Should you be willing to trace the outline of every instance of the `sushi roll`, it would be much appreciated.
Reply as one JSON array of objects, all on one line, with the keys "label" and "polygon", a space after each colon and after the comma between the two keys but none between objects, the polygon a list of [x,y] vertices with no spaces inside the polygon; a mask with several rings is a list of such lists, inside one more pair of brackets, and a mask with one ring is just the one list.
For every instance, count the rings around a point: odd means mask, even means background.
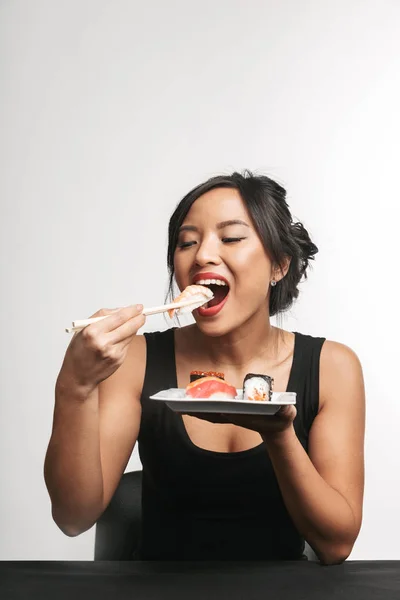
[{"label": "sushi roll", "polygon": [[203,377],[192,382],[186,387],[186,397],[192,398],[219,399],[234,399],[237,393],[236,388],[230,385],[218,377],[212,376],[206,376],[208,377]]},{"label": "sushi roll", "polygon": [[195,370],[190,372],[190,382],[196,381],[198,379],[206,377],[216,377],[222,380],[224,380],[224,373],[211,371],[205,371]]},{"label": "sushi roll", "polygon": [[243,400],[262,401],[271,401],[272,399],[273,382],[274,382],[273,378],[267,375],[261,374],[254,374],[250,373],[245,376],[243,384]]}]

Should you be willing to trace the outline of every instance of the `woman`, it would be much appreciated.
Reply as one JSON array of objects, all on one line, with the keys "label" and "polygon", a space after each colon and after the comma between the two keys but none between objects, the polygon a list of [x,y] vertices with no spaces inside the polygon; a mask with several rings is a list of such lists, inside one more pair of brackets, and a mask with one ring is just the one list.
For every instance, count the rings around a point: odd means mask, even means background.
[{"label": "woman", "polygon": [[[354,352],[340,343],[272,327],[270,317],[289,308],[298,294],[298,285],[317,249],[301,223],[293,223],[283,188],[269,178],[248,173],[213,178],[191,191],[180,203],[171,218],[169,228],[168,267],[180,290],[199,281],[218,278],[225,284],[216,295],[216,306],[194,311],[195,325],[140,336],[136,334],[146,321],[140,305],[112,311],[103,309],[94,315],[110,314],[108,318],[89,326],[72,339],[57,380],[53,430],[46,457],[45,474],[55,522],[69,536],[77,535],[93,526],[107,506],[121,478],[137,439],[143,467],[143,509],[141,559],[301,559],[306,539],[323,564],[338,564],[348,557],[361,527],[364,474],[363,456],[365,399],[361,366]],[[161,403],[148,400],[151,394],[170,387],[186,387],[191,369],[222,371],[228,382],[239,389],[247,372],[265,373],[275,378],[274,390],[297,392],[297,405],[282,408],[276,416],[220,415],[178,415]]]}]

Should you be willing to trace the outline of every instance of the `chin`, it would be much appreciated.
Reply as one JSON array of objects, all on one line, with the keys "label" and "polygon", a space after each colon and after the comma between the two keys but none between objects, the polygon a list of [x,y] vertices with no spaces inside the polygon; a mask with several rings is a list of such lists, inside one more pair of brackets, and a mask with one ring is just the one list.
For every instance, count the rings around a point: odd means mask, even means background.
[{"label": "chin", "polygon": [[198,325],[198,329],[200,330],[202,334],[207,336],[208,337],[212,337],[216,338],[221,337],[228,334],[230,331],[220,329],[222,328],[203,327]]},{"label": "chin", "polygon": [[240,323],[234,322],[236,323],[231,322],[227,319],[207,319],[195,317],[196,324],[201,333],[210,337],[221,337],[227,335],[231,333],[239,327],[240,327]]}]

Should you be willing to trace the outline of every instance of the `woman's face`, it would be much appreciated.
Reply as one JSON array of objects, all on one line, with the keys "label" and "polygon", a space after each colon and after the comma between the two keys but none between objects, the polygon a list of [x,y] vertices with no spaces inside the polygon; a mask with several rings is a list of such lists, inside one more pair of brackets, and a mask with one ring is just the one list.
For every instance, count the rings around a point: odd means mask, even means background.
[{"label": "woman's face", "polygon": [[[208,335],[217,336],[229,333],[247,321],[255,314],[262,310],[268,316],[268,305],[267,298],[272,277],[272,265],[253,225],[246,207],[237,189],[218,188],[208,192],[196,200],[187,215],[180,229],[178,243],[174,256],[175,277],[180,290],[191,284],[205,284],[213,290],[215,297],[209,304],[194,311],[193,315],[200,329]],[[227,285],[218,285],[209,281],[216,280]]]}]

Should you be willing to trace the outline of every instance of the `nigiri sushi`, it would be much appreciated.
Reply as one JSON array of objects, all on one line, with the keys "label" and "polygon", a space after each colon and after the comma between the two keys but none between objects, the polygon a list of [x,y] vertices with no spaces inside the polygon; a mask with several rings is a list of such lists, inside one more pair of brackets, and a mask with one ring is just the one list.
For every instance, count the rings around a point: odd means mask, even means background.
[{"label": "nigiri sushi", "polygon": [[[187,300],[193,301],[193,305],[187,307],[188,310],[192,311],[197,307],[201,306],[206,303],[214,297],[213,292],[208,288],[204,286],[195,284],[188,286],[175,298],[173,302],[179,302]],[[171,309],[167,311],[171,319],[172,318],[176,310],[178,310],[181,312],[185,312],[185,307],[180,309]]]},{"label": "nigiri sushi", "polygon": [[220,372],[210,371],[203,371],[195,370],[190,372],[190,382],[192,382],[201,378],[208,377],[216,377],[222,380],[224,380],[224,374]]},{"label": "nigiri sushi", "polygon": [[237,393],[235,388],[219,378],[214,376],[208,376],[195,380],[186,387],[186,397],[197,398],[205,398],[209,399],[214,398],[234,399]]},{"label": "nigiri sushi", "polygon": [[272,397],[273,383],[274,381],[272,377],[262,374],[254,374],[250,373],[245,376],[243,384],[243,400],[264,401],[271,401]]}]

